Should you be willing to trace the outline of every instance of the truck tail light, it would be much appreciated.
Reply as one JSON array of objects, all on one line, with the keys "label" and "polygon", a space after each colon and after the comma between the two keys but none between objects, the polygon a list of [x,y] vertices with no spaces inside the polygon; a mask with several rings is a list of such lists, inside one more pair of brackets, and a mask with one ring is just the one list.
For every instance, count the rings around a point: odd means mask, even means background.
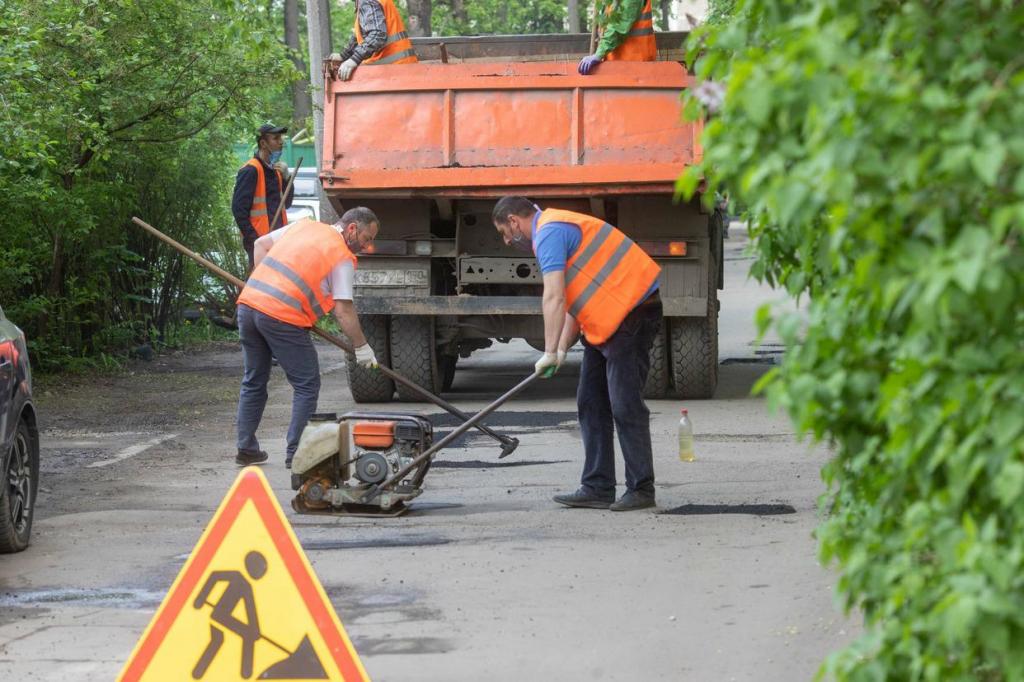
[{"label": "truck tail light", "polygon": [[405,240],[377,240],[363,248],[363,254],[388,255],[399,255],[403,256],[407,253]]},{"label": "truck tail light", "polygon": [[688,255],[688,244],[684,241],[642,241],[637,243],[649,256],[657,256],[683,257]]}]

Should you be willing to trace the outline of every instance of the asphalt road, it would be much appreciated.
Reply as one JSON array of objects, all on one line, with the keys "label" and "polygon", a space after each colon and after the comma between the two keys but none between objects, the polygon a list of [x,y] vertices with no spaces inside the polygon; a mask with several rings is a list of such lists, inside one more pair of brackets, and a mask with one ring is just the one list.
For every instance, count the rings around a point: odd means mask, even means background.
[{"label": "asphalt road", "polygon": [[[290,389],[277,369],[262,430],[264,447],[274,455],[265,473],[372,680],[724,680],[811,680],[824,656],[849,641],[859,626],[836,610],[833,574],[819,566],[812,532],[819,518],[816,500],[823,490],[818,471],[828,453],[797,442],[785,416],[768,414],[764,401],[748,392],[782,350],[771,338],[755,345],[752,311],[778,295],[747,280],[743,233],[735,231],[728,248],[721,318],[721,382],[715,400],[687,403],[696,431],[697,462],[680,463],[675,451],[679,401],[651,401],[659,510],[621,513],[561,508],[550,497],[576,487],[582,460],[574,397],[580,351],[572,352],[568,368],[551,380],[536,383],[488,422],[523,442],[514,455],[498,463],[498,448],[482,436],[470,436],[440,454],[411,513],[399,519],[349,519],[292,514],[288,472],[283,467],[283,434],[290,406]],[[41,402],[61,417],[44,421],[43,485],[32,547],[19,555],[0,557],[0,680],[113,680],[238,472],[233,462],[232,423],[240,361],[236,349],[190,357],[161,373],[144,367],[87,395],[49,390]],[[536,353],[524,344],[497,345],[461,363],[449,400],[471,413],[530,372]],[[320,346],[324,378],[320,410],[341,412],[353,408],[337,350]],[[452,424],[431,405],[401,406],[434,417],[441,431]],[[257,643],[257,658],[267,655],[269,644]],[[209,637],[200,632],[196,658]]]}]

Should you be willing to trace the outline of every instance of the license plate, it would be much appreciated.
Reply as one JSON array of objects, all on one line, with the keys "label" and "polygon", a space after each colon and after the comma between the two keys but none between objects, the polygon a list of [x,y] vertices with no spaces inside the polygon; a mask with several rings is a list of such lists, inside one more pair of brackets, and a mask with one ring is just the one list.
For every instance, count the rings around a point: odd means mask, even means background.
[{"label": "license plate", "polygon": [[391,269],[387,270],[377,270],[357,269],[355,273],[355,286],[384,287],[426,286],[428,282],[427,271],[418,269],[408,270]]}]

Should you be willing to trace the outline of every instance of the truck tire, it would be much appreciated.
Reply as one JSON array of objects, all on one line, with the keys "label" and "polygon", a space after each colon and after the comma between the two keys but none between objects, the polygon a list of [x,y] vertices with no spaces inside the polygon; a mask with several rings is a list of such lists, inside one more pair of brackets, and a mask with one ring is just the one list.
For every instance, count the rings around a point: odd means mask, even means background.
[{"label": "truck tire", "polygon": [[[376,370],[365,369],[357,365],[353,356],[346,354],[349,385],[355,403],[380,402],[390,402],[395,392],[395,384],[392,380]],[[363,332],[374,351],[379,363],[391,367],[388,333],[389,326],[387,316],[375,315],[360,316],[360,322]]]},{"label": "truck tire", "polygon": [[654,338],[649,354],[650,358],[650,366],[644,390],[644,398],[658,399],[666,397],[670,384],[669,354],[668,349],[666,329],[668,325],[668,320],[664,318],[660,322],[658,331]]},{"label": "truck tire", "polygon": [[[438,369],[437,354],[435,345],[433,317],[428,316],[392,316],[390,323],[390,333],[392,369],[432,393],[439,393],[443,387]],[[397,382],[396,387],[399,400],[410,402],[423,402],[425,398]]]},{"label": "truck tire", "polygon": [[717,386],[718,374],[718,304],[717,295],[718,271],[717,262],[713,259],[708,275],[708,305],[707,316],[703,318],[691,317],[672,318],[669,327],[672,376],[676,394],[683,399],[711,399]]}]

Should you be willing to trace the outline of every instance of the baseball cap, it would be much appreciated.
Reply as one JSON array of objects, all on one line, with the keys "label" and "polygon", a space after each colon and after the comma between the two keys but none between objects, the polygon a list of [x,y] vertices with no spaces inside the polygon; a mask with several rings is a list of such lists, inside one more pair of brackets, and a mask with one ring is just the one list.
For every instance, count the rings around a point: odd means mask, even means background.
[{"label": "baseball cap", "polygon": [[265,123],[258,128],[257,133],[257,138],[267,134],[283,134],[287,132],[288,128],[284,126],[276,126],[270,123]]}]

